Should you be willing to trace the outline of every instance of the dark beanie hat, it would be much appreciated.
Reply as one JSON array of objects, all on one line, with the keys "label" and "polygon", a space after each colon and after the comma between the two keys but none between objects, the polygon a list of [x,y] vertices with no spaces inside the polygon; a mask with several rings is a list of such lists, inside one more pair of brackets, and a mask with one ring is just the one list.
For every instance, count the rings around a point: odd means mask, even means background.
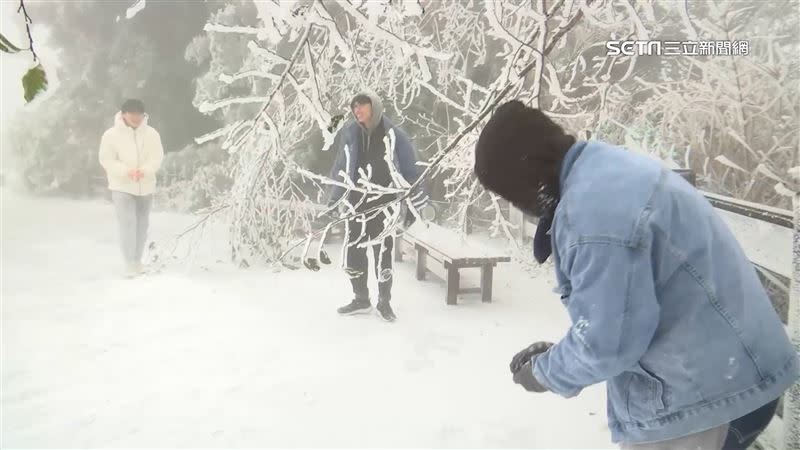
[{"label": "dark beanie hat", "polygon": [[482,131],[475,149],[475,173],[483,185],[488,189],[512,201],[519,195],[529,196],[531,189],[536,189],[542,184],[548,184],[552,188],[557,189],[557,179],[553,181],[553,174],[557,172],[563,158],[570,146],[576,142],[575,138],[564,133],[563,129],[540,110],[525,106],[522,102],[514,100],[506,103],[498,108]]},{"label": "dark beanie hat", "polygon": [[121,112],[126,113],[138,113],[142,114],[145,112],[145,108],[144,104],[141,100],[137,99],[129,99],[124,101],[121,107]]}]

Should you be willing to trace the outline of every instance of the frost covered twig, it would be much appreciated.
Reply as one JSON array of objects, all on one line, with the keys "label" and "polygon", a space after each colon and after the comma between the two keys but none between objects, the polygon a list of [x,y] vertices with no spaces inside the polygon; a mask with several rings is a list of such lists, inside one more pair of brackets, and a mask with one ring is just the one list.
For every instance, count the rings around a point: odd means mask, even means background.
[{"label": "frost covered twig", "polygon": [[[426,5],[425,15],[408,14],[404,5],[389,3],[376,7],[354,3],[304,0],[284,3],[272,1],[257,3],[261,23],[254,27],[219,25],[207,26],[208,33],[236,33],[252,37],[242,67],[227,67],[213,80],[225,90],[210,90],[203,110],[232,117],[228,126],[200,138],[205,142],[217,138],[225,139],[222,146],[234,156],[234,185],[224,201],[232,226],[231,239],[235,246],[251,248],[256,256],[272,262],[282,260],[300,245],[310,253],[318,249],[333,226],[350,221],[385,216],[389,232],[397,225],[399,213],[420,199],[421,183],[444,182],[444,197],[452,203],[459,223],[466,223],[469,215],[494,215],[489,221],[492,233],[512,238],[514,226],[505,216],[505,205],[482,189],[472,173],[472,148],[483,120],[503,101],[514,96],[571,121],[596,122],[605,119],[595,112],[627,95],[624,86],[637,63],[598,57],[599,44],[577,26],[584,18],[627,24],[631,30],[651,19],[653,9],[630,2],[637,9],[617,11],[607,2],[567,0],[522,2],[513,5],[447,0]],[[387,189],[370,181],[369,167],[354,180],[335,174],[331,180],[304,166],[314,146],[330,147],[344,122],[335,118],[346,116],[351,96],[366,86],[379,91],[389,116],[406,129],[422,150],[427,159],[419,181],[408,185],[389,164],[394,185]],[[319,202],[320,191],[334,186],[345,190],[343,198],[331,208],[315,206],[313,215],[300,206]],[[341,207],[346,211],[341,217],[323,224],[310,222]],[[253,114],[247,99],[259,99],[265,104],[252,120],[241,120]],[[247,94],[220,100],[213,93],[228,91],[227,85]],[[564,45],[566,35],[574,31],[576,50]],[[358,193],[362,203],[353,206],[344,198]],[[387,200],[362,211],[364,203],[379,198]],[[557,51],[559,64],[548,58]],[[293,49],[288,57],[277,49]]]},{"label": "frost covered twig", "polygon": [[[450,151],[457,147],[461,140],[473,131],[506,97],[515,86],[515,82],[510,82],[495,95],[493,102],[476,115],[474,120],[461,130],[450,142],[446,147],[439,151],[419,177],[407,190],[404,194],[395,199],[370,208],[360,213],[352,213],[334,220],[333,225],[355,219],[360,216],[366,215],[400,203],[409,199],[421,185],[434,171],[436,167]],[[576,24],[579,19],[569,20],[569,25],[562,28],[552,39],[559,39],[568,29]],[[521,70],[519,78],[521,79],[537,65],[535,59]],[[278,260],[282,259],[303,242],[305,239],[288,248]],[[554,49],[555,42],[551,41],[546,48],[545,55]],[[310,234],[310,236],[319,236],[320,230]]]}]

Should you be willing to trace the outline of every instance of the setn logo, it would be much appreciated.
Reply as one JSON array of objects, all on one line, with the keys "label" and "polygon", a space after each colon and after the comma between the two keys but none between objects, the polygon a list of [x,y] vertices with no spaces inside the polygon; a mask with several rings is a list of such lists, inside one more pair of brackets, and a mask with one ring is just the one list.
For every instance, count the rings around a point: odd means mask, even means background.
[{"label": "setn logo", "polygon": [[642,41],[632,40],[618,41],[620,40],[606,41],[607,55],[610,56],[616,56],[623,55],[627,56],[644,55],[662,55],[662,50],[661,41],[655,40]]}]

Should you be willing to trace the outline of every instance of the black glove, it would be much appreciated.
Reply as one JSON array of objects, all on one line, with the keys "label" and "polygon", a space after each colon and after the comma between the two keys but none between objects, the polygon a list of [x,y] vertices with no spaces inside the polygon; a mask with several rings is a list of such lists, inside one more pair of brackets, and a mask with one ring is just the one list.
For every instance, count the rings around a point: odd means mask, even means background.
[{"label": "black glove", "polygon": [[549,390],[541,384],[535,377],[532,369],[534,360],[523,364],[519,371],[513,374],[513,381],[526,389],[527,391],[532,392],[541,393]]},{"label": "black glove", "polygon": [[533,344],[516,354],[512,359],[509,367],[513,375],[519,372],[523,365],[530,362],[531,358],[536,355],[546,352],[554,344],[547,342],[541,342],[541,341]]}]

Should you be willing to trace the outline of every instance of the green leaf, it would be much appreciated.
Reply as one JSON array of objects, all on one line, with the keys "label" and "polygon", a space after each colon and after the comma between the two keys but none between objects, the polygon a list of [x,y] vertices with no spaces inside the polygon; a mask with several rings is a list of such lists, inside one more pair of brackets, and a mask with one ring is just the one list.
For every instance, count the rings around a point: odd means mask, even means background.
[{"label": "green leaf", "polygon": [[48,84],[45,71],[41,65],[38,65],[30,70],[22,77],[22,82],[24,89],[24,97],[26,102],[30,102],[39,94],[47,89]]},{"label": "green leaf", "polygon": [[8,53],[17,53],[23,50],[14,45],[4,36],[0,32],[0,51]]}]

